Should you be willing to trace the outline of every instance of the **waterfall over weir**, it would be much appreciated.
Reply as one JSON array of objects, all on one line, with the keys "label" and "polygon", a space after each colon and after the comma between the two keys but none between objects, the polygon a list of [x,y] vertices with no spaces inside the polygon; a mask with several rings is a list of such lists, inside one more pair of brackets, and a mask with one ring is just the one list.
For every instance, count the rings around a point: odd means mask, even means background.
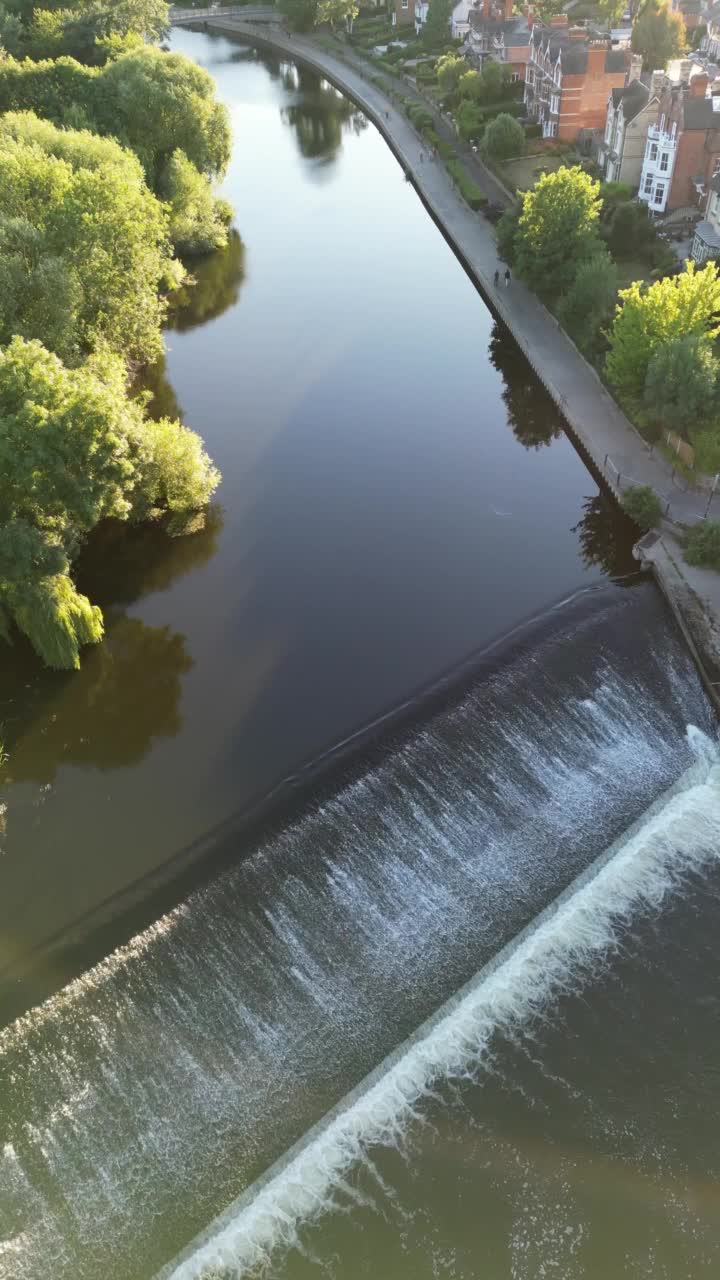
[{"label": "waterfall over weir", "polygon": [[[657,905],[688,869],[700,867],[720,846],[720,795],[710,711],[695,672],[652,590],[604,591],[555,611],[493,671],[384,757],[140,937],[0,1034],[0,1277],[4,1280],[128,1280],[156,1272],[237,1197],[218,1227],[175,1268],[182,1279],[207,1275],[210,1260],[221,1257],[222,1275],[241,1275],[328,1197],[335,1179],[370,1144],[392,1134],[432,1080],[462,1070],[482,1053],[494,1030],[538,1010],[554,991],[602,956],[634,909]],[[412,1037],[328,1122],[302,1137],[406,1037]],[[298,1149],[256,1193],[242,1193],[295,1142]],[[452,1001],[415,1036],[412,1032],[447,1001]]]}]

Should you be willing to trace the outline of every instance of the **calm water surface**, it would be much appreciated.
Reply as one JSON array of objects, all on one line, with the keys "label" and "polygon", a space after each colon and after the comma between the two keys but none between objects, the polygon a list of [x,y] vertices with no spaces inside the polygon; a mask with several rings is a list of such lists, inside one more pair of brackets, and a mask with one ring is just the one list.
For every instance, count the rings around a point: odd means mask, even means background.
[{"label": "calm water surface", "polygon": [[169,328],[166,366],[152,375],[157,410],[175,409],[202,434],[224,477],[207,533],[173,543],[154,531],[102,530],[84,556],[79,582],[106,610],[107,640],[84,655],[80,674],[47,674],[23,648],[2,654],[0,718],[12,760],[2,792],[0,967],[11,969],[16,958],[175,854],[303,762],[397,702],[467,654],[607,571],[625,571],[630,533],[606,505],[517,349],[495,323],[374,128],[354,107],[315,77],[259,58],[224,39],[177,31],[173,44],[209,67],[231,112],[236,145],[226,185],[241,239],[198,268],[198,285]]}]

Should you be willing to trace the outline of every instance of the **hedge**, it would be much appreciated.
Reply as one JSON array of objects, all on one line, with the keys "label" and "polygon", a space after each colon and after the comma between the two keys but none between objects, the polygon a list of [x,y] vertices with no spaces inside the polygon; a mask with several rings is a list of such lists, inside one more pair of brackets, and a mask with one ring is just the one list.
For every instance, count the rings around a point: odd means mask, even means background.
[{"label": "hedge", "polygon": [[445,160],[446,169],[452,178],[466,203],[474,210],[478,210],[488,203],[487,198],[479,187],[467,174],[460,161],[456,157]]}]

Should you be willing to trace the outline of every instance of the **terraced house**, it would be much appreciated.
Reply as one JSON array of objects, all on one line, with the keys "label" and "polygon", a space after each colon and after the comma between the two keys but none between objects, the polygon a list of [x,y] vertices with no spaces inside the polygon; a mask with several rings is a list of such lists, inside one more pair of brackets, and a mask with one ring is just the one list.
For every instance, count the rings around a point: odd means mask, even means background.
[{"label": "terraced house", "polygon": [[707,73],[693,75],[688,84],[667,84],[660,98],[658,124],[649,127],[638,198],[648,204],[651,212],[660,215],[682,209],[692,212],[705,207],[712,180],[720,170],[720,84],[716,81],[711,85]]},{"label": "terraced house", "polygon": [[629,50],[613,49],[607,37],[599,37],[583,28],[568,28],[566,14],[552,19],[548,26],[537,23],[533,26],[526,71],[524,100],[529,114],[542,125],[543,137],[554,137],[574,141],[584,131],[605,130],[607,103],[611,90],[624,87],[630,62]]}]

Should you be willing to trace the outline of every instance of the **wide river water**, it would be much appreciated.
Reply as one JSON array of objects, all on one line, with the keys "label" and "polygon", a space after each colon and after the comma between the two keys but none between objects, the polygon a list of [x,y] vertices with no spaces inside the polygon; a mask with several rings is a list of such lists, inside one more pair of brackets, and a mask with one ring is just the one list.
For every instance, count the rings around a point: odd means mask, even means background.
[{"label": "wide river water", "polygon": [[[280,1278],[559,1280],[691,1280],[720,1275],[717,922],[720,887],[720,776],[714,715],[656,589],[633,573],[632,530],[598,489],[512,340],[498,327],[372,125],[326,83],[217,37],[176,31],[172,43],[209,68],[232,114],[236,145],[226,185],[242,239],[197,268],[197,283],[171,321],[166,364],[148,377],[158,412],[172,406],[203,434],[225,477],[206,533],[170,543],[152,532],[105,528],[84,555],[79,577],[106,612],[109,636],[72,675],[48,675],[19,647],[0,671],[0,717],[11,758],[2,789],[0,957],[7,1014],[56,992],[0,1032],[0,1280],[220,1280],[262,1274]],[[415,715],[283,819],[244,833],[235,817],[284,778],[304,779],[303,766],[402,702]],[[192,877],[164,890],[178,905],[150,924],[152,876],[194,845]],[[96,963],[62,986],[81,954],[62,951],[71,933]]]}]

